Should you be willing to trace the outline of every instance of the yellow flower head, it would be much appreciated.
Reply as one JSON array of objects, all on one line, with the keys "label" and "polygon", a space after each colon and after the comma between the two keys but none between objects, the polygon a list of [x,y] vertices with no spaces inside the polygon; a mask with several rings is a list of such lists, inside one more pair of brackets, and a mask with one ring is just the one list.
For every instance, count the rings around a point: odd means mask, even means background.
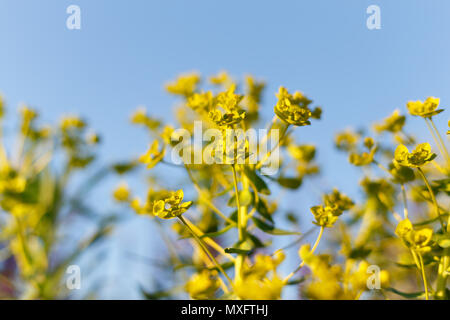
[{"label": "yellow flower head", "polygon": [[423,253],[429,252],[431,249],[430,243],[432,239],[433,234],[433,230],[429,228],[423,228],[419,230],[415,230],[411,222],[407,219],[400,221],[397,227],[395,232],[397,236],[403,240],[406,246],[410,247],[416,251],[416,252]]},{"label": "yellow flower head", "polygon": [[372,148],[370,152],[364,152],[360,154],[356,153],[351,153],[349,156],[349,162],[352,164],[356,166],[363,166],[368,165],[372,163],[374,158],[374,155],[377,150],[376,148]]},{"label": "yellow flower head", "polygon": [[391,115],[383,120],[383,122],[374,125],[374,128],[376,132],[380,133],[384,131],[395,133],[401,131],[405,123],[406,119],[406,117],[400,114],[399,110],[395,110]]},{"label": "yellow flower head", "polygon": [[147,168],[150,169],[152,168],[162,160],[165,154],[165,147],[164,145],[160,151],[159,147],[159,143],[158,140],[155,140],[150,147],[146,154],[142,155],[138,160],[142,163],[147,164]]},{"label": "yellow flower head", "polygon": [[187,105],[194,110],[199,111],[203,111],[207,112],[214,108],[214,99],[213,95],[211,91],[206,91],[208,92],[199,93],[195,93],[190,96],[187,100]]},{"label": "yellow flower head", "polygon": [[311,124],[309,120],[312,116],[312,112],[308,107],[312,101],[308,99],[304,96],[301,93],[297,92],[292,95],[288,92],[286,88],[280,87],[279,91],[277,95],[278,101],[274,109],[275,114],[283,121],[286,123],[297,126],[305,126]]},{"label": "yellow flower head", "polygon": [[121,202],[125,202],[129,201],[130,195],[130,191],[127,184],[126,183],[122,183],[114,190],[113,195],[116,201]]},{"label": "yellow flower head", "polygon": [[193,275],[185,285],[185,289],[189,294],[192,299],[201,299],[199,300],[213,299],[220,285],[218,278],[217,272],[205,269],[200,272]]},{"label": "yellow flower head", "polygon": [[200,81],[200,76],[195,73],[191,73],[193,74],[188,74],[179,76],[175,81],[170,83],[166,85],[166,90],[170,93],[177,95],[181,95],[187,97],[193,94],[196,89],[196,88]]},{"label": "yellow flower head", "polygon": [[407,107],[410,114],[414,116],[420,116],[424,118],[430,118],[433,116],[438,114],[444,110],[440,109],[436,110],[439,105],[441,99],[433,97],[429,97],[424,101],[426,102],[419,101],[421,100],[415,101],[410,101],[407,103]]},{"label": "yellow flower head", "polygon": [[291,156],[295,159],[304,162],[309,162],[313,160],[315,156],[316,152],[316,147],[313,145],[296,145],[290,144],[288,147],[288,151]]},{"label": "yellow flower head", "polygon": [[85,127],[86,125],[86,123],[80,118],[76,116],[65,116],[67,117],[63,117],[60,123],[60,126],[63,131],[65,131],[70,130],[75,128],[77,129],[81,129]]},{"label": "yellow flower head", "polygon": [[341,213],[344,211],[351,209],[353,207],[354,203],[349,197],[344,194],[339,192],[337,189],[333,189],[332,193],[324,195],[324,202],[326,206],[330,206],[335,207],[337,206],[337,210],[341,211]]},{"label": "yellow flower head", "polygon": [[429,143],[423,143],[419,144],[410,154],[407,147],[403,145],[399,145],[395,151],[394,158],[394,162],[402,166],[411,167],[420,167],[433,160],[437,156],[431,151],[431,147]]},{"label": "yellow flower head", "polygon": [[148,116],[145,108],[143,107],[139,107],[131,116],[131,123],[144,126],[148,128],[149,130],[153,130],[157,129],[161,125],[160,121],[154,119]]},{"label": "yellow flower head", "polygon": [[314,216],[315,220],[313,223],[319,226],[327,227],[331,228],[338,219],[339,215],[343,212],[339,210],[338,209],[337,205],[332,206],[328,206],[318,205],[319,206],[314,206],[310,208],[310,209]]},{"label": "yellow flower head", "polygon": [[225,87],[226,88],[227,88],[233,84],[233,81],[229,74],[225,71],[222,71],[217,74],[217,75],[210,77],[211,78],[209,80],[211,84]]},{"label": "yellow flower head", "polygon": [[346,130],[336,134],[335,139],[335,143],[336,147],[340,150],[349,151],[355,148],[359,140],[360,136],[360,135],[350,130]]},{"label": "yellow flower head", "polygon": [[138,213],[144,213],[153,215],[163,219],[170,219],[175,218],[182,215],[186,211],[187,211],[192,204],[192,201],[182,202],[184,195],[183,191],[181,190],[171,192],[167,191],[154,192],[150,190],[148,195],[147,202],[139,211],[138,209]]}]

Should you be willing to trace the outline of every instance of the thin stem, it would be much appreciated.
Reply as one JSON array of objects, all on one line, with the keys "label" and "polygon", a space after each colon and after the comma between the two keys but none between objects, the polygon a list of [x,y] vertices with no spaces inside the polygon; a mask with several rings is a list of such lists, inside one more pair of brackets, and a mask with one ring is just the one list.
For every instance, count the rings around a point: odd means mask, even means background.
[{"label": "thin stem", "polygon": [[419,253],[418,255],[420,263],[421,270],[424,286],[425,293],[426,297],[426,300],[429,300],[429,297],[428,288],[426,276],[424,266],[422,255]]},{"label": "thin stem", "polygon": [[[311,248],[310,254],[313,254],[317,248],[319,244],[323,234],[324,230],[324,226],[321,226],[321,228],[318,236],[314,244],[312,250]],[[283,280],[284,283],[287,283],[291,277],[303,267],[305,263],[305,261],[302,261],[300,265]]]},{"label": "thin stem", "polygon": [[214,249],[219,253],[225,257],[229,259],[234,262],[234,257],[229,254],[225,253],[224,249],[211,238],[209,237],[204,237],[204,233],[197,227],[187,218],[183,217],[189,225],[197,234],[202,239],[204,239],[204,242]]},{"label": "thin stem", "polygon": [[433,191],[425,175],[420,167],[417,168],[420,174],[426,185],[432,199],[433,204],[437,215],[439,218],[440,223],[442,227],[443,231],[445,231],[445,226],[441,214],[440,216],[439,208]]},{"label": "thin stem", "polygon": [[404,219],[408,219],[408,215],[407,202],[407,198],[405,185],[403,183],[401,184],[402,196],[404,208]]},{"label": "thin stem", "polygon": [[[235,191],[235,196],[238,213],[237,217],[238,235],[240,244],[244,239],[244,231],[243,222],[244,218],[242,215],[242,209],[240,203],[239,191],[238,186],[238,182],[235,165],[232,163],[232,168],[233,180]],[[242,278],[242,268],[244,260],[244,255],[240,254],[237,258],[235,265],[235,278],[236,282],[240,282]]]},{"label": "thin stem", "polygon": [[209,250],[203,241],[192,229],[182,216],[178,216],[181,222],[185,225],[188,230],[193,236],[194,238],[200,246],[208,256],[214,263],[218,269],[225,277],[229,282],[231,284],[233,283],[222,267],[215,258]]},{"label": "thin stem", "polygon": [[437,137],[445,154],[448,163],[449,161],[450,163],[450,157],[448,151],[442,138],[434,122],[430,116],[429,120],[431,124],[435,131]]},{"label": "thin stem", "polygon": [[431,119],[425,118],[425,121],[429,130],[431,133],[434,141],[440,152],[445,159],[446,157],[446,155],[440,144],[436,135],[429,121]]},{"label": "thin stem", "polygon": [[213,211],[217,214],[223,219],[229,223],[235,226],[235,222],[227,217],[224,213],[219,210],[215,205],[203,196],[204,192],[199,185],[193,176],[191,170],[185,164],[185,168],[191,181],[193,184],[200,198],[201,202],[203,202]]},{"label": "thin stem", "polygon": [[[279,137],[278,141],[274,147],[268,152],[265,155],[262,160],[257,163],[255,167],[256,169],[260,169],[271,155],[274,150],[279,146],[286,136],[286,134],[290,126],[290,124],[287,124],[284,129],[282,133],[281,137]],[[262,145],[263,141],[262,143],[259,145]],[[265,141],[264,142],[265,144]]]}]

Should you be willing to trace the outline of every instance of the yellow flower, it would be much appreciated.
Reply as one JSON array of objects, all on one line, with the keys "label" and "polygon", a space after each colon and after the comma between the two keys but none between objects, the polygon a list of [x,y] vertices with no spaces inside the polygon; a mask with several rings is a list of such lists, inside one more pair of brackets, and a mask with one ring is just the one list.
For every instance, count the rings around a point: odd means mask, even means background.
[{"label": "yellow flower", "polygon": [[437,156],[431,152],[431,147],[429,143],[422,143],[417,146],[414,151],[410,153],[407,147],[403,145],[400,145],[396,148],[394,156],[394,162],[402,166],[413,167],[418,167],[422,166],[431,161]]},{"label": "yellow flower", "polygon": [[214,99],[213,95],[211,91],[206,91],[208,92],[200,93],[195,93],[190,96],[187,100],[187,105],[194,110],[199,111],[206,111],[206,112],[212,109],[214,105]]},{"label": "yellow flower", "polygon": [[160,121],[154,119],[149,117],[147,114],[146,109],[143,107],[139,107],[131,116],[131,123],[144,126],[148,128],[149,130],[153,130],[157,129],[161,125]]},{"label": "yellow flower", "polygon": [[353,207],[354,203],[349,197],[344,194],[339,192],[337,189],[333,189],[332,193],[324,195],[324,201],[325,205],[330,206],[337,207],[337,210],[339,210],[342,212],[350,209]]},{"label": "yellow flower", "polygon": [[313,222],[313,223],[319,226],[327,227],[331,228],[338,219],[339,215],[343,213],[338,209],[336,205],[334,206],[329,206],[317,205],[319,206],[314,206],[310,208],[310,209],[313,214],[315,219],[317,220]]},{"label": "yellow flower", "polygon": [[147,168],[150,169],[152,168],[162,160],[165,154],[165,147],[164,145],[160,151],[159,148],[159,144],[158,140],[155,140],[150,147],[146,154],[142,155],[138,160],[142,163],[147,164]]},{"label": "yellow flower", "polygon": [[114,190],[113,195],[117,202],[125,202],[129,201],[130,193],[130,191],[127,184],[126,183],[122,183]]},{"label": "yellow flower", "polygon": [[240,283],[235,283],[234,288],[235,292],[240,299],[247,300],[276,300],[280,299],[284,283],[282,279],[275,275],[272,279],[265,278],[261,279],[254,275],[249,275],[243,279]]},{"label": "yellow flower", "polygon": [[394,133],[401,131],[405,123],[406,119],[406,117],[400,114],[399,110],[395,110],[390,116],[384,119],[382,123],[373,125],[376,132],[380,133],[384,131],[386,131]]},{"label": "yellow flower", "polygon": [[407,103],[407,107],[410,114],[414,116],[420,116],[424,118],[430,118],[433,116],[438,114],[444,110],[440,109],[436,110],[439,105],[441,99],[433,97],[429,97],[424,101],[426,102],[419,101],[421,100],[415,101],[410,101]]},{"label": "yellow flower", "polygon": [[240,108],[239,109],[239,104],[243,98],[243,96],[238,94],[235,94],[236,86],[232,85],[227,91],[219,93],[217,96],[217,106],[220,107],[228,112],[238,111]]},{"label": "yellow flower", "polygon": [[346,131],[339,132],[335,137],[335,143],[336,147],[340,150],[349,151],[355,148],[356,144],[357,144],[360,137],[360,135],[350,130],[346,130]]},{"label": "yellow flower", "polygon": [[60,123],[60,126],[63,131],[66,131],[74,128],[81,129],[85,127],[86,125],[84,121],[80,118],[76,116],[65,116],[67,117],[63,117]]},{"label": "yellow flower", "polygon": [[316,147],[312,145],[294,145],[290,144],[287,149],[290,155],[295,159],[300,161],[309,162],[315,157],[316,151]]},{"label": "yellow flower", "polygon": [[413,228],[412,224],[409,219],[405,219],[401,221],[400,221],[396,228],[395,232],[398,237],[400,238],[404,238],[406,237],[412,232]]},{"label": "yellow flower", "polygon": [[100,138],[99,135],[94,132],[89,132],[86,138],[86,142],[93,145],[98,144],[100,142]]},{"label": "yellow flower", "polygon": [[211,84],[216,85],[220,85],[226,88],[227,88],[233,84],[233,82],[231,78],[227,72],[226,71],[222,71],[215,76],[210,77],[209,81],[210,81]]},{"label": "yellow flower", "polygon": [[373,147],[369,153],[365,152],[361,154],[355,153],[351,153],[349,156],[349,162],[354,165],[357,166],[363,166],[368,165],[373,162],[374,155],[377,149]]},{"label": "yellow flower", "polygon": [[414,239],[413,237],[414,245],[416,250],[421,253],[425,253],[431,251],[430,241],[431,241],[433,234],[433,230],[429,228],[424,228],[414,232]]},{"label": "yellow flower", "polygon": [[147,202],[141,207],[139,199],[134,199],[130,204],[133,209],[139,214],[146,214],[156,216],[162,219],[170,219],[175,218],[182,215],[186,211],[187,211],[192,204],[192,201],[182,202],[184,195],[183,191],[181,189],[177,191],[162,191],[154,192],[153,190],[149,190],[147,198]]},{"label": "yellow flower", "polygon": [[423,228],[419,230],[414,230],[412,223],[408,219],[404,219],[398,224],[395,232],[397,236],[403,240],[406,246],[410,247],[416,251],[416,252],[423,253],[429,252],[431,249],[430,243],[432,239],[433,234],[433,230],[429,228]]},{"label": "yellow flower", "polygon": [[275,114],[283,121],[289,124],[297,126],[305,126],[311,124],[309,120],[312,115],[311,111],[308,107],[311,101],[298,92],[292,95],[288,92],[286,88],[280,87],[277,95],[278,101],[274,109]]},{"label": "yellow flower", "polygon": [[213,299],[217,290],[219,289],[220,283],[218,279],[216,271],[210,271],[205,269],[200,272],[193,275],[185,285],[185,289],[189,294],[192,299],[199,299],[203,300],[208,299]]},{"label": "yellow flower", "polygon": [[195,73],[191,73],[191,74],[182,75],[178,77],[175,81],[170,83],[166,85],[166,90],[170,93],[177,95],[181,95],[187,97],[193,94],[196,89],[197,86],[200,81],[200,77],[199,75]]}]

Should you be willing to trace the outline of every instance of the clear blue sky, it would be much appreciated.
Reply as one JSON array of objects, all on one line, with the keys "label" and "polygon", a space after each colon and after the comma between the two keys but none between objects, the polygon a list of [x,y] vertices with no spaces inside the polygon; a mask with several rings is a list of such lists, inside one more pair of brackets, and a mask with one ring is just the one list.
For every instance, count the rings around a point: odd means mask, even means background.
[{"label": "clear blue sky", "polygon": [[[145,105],[155,115],[168,119],[172,116],[170,109],[176,101],[164,92],[163,84],[181,72],[195,70],[208,75],[226,69],[235,77],[250,73],[267,81],[266,116],[270,118],[275,98],[273,94],[280,85],[304,92],[324,108],[323,120],[308,128],[301,128],[298,135],[299,141],[319,144],[319,161],[323,166],[328,185],[337,186],[352,195],[357,195],[358,171],[351,168],[344,156],[335,152],[332,143],[333,134],[342,128],[369,124],[388,115],[397,107],[404,111],[406,101],[420,99],[431,95],[440,97],[442,106],[450,105],[450,2],[445,0],[421,1],[414,0],[270,1],[172,1],[40,0],[0,0],[0,89],[12,110],[20,102],[26,102],[41,111],[45,120],[55,122],[62,113],[79,113],[105,137],[101,152],[104,160],[109,161],[124,159],[142,153],[149,142],[144,132],[129,125],[129,115],[139,105]],[[128,224],[116,235],[115,264],[123,263],[122,251],[139,240],[151,241],[150,237],[143,235],[148,225],[140,220]],[[370,31],[366,27],[366,8],[372,4],[381,6],[381,30]],[[67,30],[66,25],[66,9],[71,3],[81,7],[81,30]],[[127,289],[108,293],[106,297],[134,297],[137,276],[131,275],[119,280]],[[407,129],[431,141],[422,121],[410,120]],[[439,129],[445,130],[448,114],[447,110],[438,120]],[[314,201],[303,189],[299,197],[307,206]],[[150,250],[148,245],[137,245],[141,253]],[[108,192],[98,198],[108,204]],[[118,274],[122,267],[112,267],[113,273]],[[132,229],[133,236],[125,236]]]}]

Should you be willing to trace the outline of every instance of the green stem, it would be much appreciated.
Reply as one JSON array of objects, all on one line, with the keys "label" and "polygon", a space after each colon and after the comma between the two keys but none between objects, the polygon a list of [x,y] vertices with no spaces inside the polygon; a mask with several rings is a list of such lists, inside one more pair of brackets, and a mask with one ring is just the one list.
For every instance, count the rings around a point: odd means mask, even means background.
[{"label": "green stem", "polygon": [[428,128],[432,135],[433,139],[441,154],[447,160],[445,151],[442,148],[440,143],[439,142],[437,137],[429,121],[431,119],[425,118],[424,118]]},{"label": "green stem", "polygon": [[185,168],[191,181],[193,184],[198,194],[201,201],[201,202],[205,203],[208,207],[223,219],[229,223],[230,224],[234,225],[235,223],[234,221],[230,219],[221,211],[211,202],[203,196],[204,192],[199,185],[193,176],[191,170],[185,164]]},{"label": "green stem", "polygon": [[[233,183],[234,183],[236,203],[238,212],[237,218],[238,222],[237,223],[238,230],[239,244],[243,242],[245,238],[245,226],[244,222],[246,218],[246,207],[241,207],[240,200],[238,185],[238,181],[237,176],[235,164],[232,164]],[[235,281],[239,283],[242,279],[242,274],[244,261],[245,257],[243,254],[239,254],[236,260],[235,265]]]},{"label": "green stem", "polygon": [[214,256],[209,250],[206,245],[200,237],[195,233],[182,216],[178,216],[178,217],[188,230],[193,236],[196,241],[204,251],[207,255],[213,262],[217,268],[225,277],[229,282],[232,285],[232,281],[218,262]]},{"label": "green stem", "polygon": [[445,226],[439,211],[439,207],[436,200],[434,193],[425,175],[420,167],[417,168],[417,169],[426,185],[433,203],[436,213],[439,218],[440,223],[442,227],[443,232],[445,232]]},{"label": "green stem", "polygon": [[[321,226],[321,228],[318,236],[314,244],[312,250],[311,248],[310,254],[313,254],[317,248],[323,235],[324,230],[324,226]],[[284,283],[286,284],[293,275],[297,272],[304,266],[305,262],[306,261],[302,261],[300,265],[283,280]]]},{"label": "green stem", "polygon": [[429,300],[429,296],[428,289],[427,281],[425,271],[423,260],[423,258],[421,254],[419,252],[418,256],[419,258],[421,271],[423,280],[425,293],[426,299],[427,300]]},{"label": "green stem", "polygon": [[437,137],[445,154],[447,162],[450,162],[450,157],[448,151],[442,138],[434,122],[431,117],[430,117],[429,121],[434,129]]},{"label": "green stem", "polygon": [[404,219],[408,219],[408,214],[407,203],[407,199],[406,190],[404,185],[403,183],[401,184],[402,196],[404,207]]}]

